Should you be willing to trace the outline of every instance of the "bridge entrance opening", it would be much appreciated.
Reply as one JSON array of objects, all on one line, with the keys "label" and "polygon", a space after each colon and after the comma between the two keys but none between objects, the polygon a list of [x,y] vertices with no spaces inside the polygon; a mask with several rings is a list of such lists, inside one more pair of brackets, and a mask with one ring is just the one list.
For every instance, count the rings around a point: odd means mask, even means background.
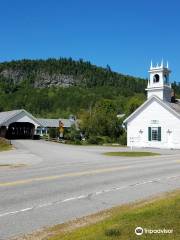
[{"label": "bridge entrance opening", "polygon": [[35,130],[35,128],[34,124],[27,122],[13,122],[15,123],[11,123],[8,128],[7,133],[7,138],[10,139],[33,139],[34,134]]}]

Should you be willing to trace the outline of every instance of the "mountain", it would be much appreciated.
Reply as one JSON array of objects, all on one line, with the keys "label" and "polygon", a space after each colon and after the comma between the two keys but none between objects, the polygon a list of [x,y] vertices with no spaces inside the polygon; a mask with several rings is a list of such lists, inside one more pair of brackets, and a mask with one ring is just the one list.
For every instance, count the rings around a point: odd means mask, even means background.
[{"label": "mountain", "polygon": [[48,88],[52,86],[64,86],[62,87],[72,86],[91,87],[108,85],[109,86],[127,87],[131,89],[136,92],[143,92],[146,84],[144,80],[139,78],[128,76],[111,71],[111,69],[107,64],[107,68],[98,67],[82,60],[75,61],[70,58],[69,59],[63,58],[58,59],[36,60],[25,60],[15,61],[0,63],[0,77],[14,84],[19,85],[25,81],[29,83],[32,87],[37,88]]},{"label": "mountain", "polygon": [[[103,99],[110,99],[117,108],[117,113],[127,112],[128,102],[132,103],[137,102],[136,107],[145,100],[145,88],[147,84],[147,81],[143,79],[121,74],[113,71],[111,69],[108,65],[104,68],[93,65],[89,62],[83,61],[81,58],[79,61],[75,61],[70,58],[68,59],[64,58],[56,59],[50,59],[44,60],[24,60],[5,62],[0,63],[0,111],[4,111],[9,110],[23,108],[40,117],[66,117],[70,114],[77,114],[82,111],[88,111],[99,101]],[[135,97],[135,100],[130,98]],[[136,108],[133,105],[132,109]]]}]

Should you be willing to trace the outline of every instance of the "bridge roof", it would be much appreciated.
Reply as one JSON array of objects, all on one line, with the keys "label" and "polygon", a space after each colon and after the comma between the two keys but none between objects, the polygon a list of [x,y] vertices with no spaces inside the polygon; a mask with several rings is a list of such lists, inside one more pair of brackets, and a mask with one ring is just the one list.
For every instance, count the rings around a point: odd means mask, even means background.
[{"label": "bridge roof", "polygon": [[38,120],[37,118],[36,118],[31,114],[25,110],[23,109],[19,109],[17,110],[8,111],[4,112],[0,112],[0,126],[7,126],[12,123],[15,122],[23,116],[27,116],[31,119],[36,123],[39,125],[41,125],[41,124]]},{"label": "bridge roof", "polygon": [[4,112],[0,112],[0,126],[10,126],[8,125],[14,122],[15,122],[23,116],[26,115],[41,127],[59,127],[59,121],[61,121],[64,125],[64,127],[68,128],[72,126],[75,122],[74,120],[70,118],[71,119],[60,119],[62,118],[57,119],[53,119],[37,118],[35,117],[31,114],[25,110],[23,109],[19,109],[17,110],[8,111]]}]

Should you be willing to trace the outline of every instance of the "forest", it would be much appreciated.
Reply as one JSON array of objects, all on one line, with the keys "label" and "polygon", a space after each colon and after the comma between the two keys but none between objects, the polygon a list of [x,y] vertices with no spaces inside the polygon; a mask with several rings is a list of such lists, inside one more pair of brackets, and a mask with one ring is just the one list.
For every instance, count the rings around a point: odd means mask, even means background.
[{"label": "forest", "polygon": [[[37,117],[50,118],[67,118],[72,114],[81,120],[81,129],[88,139],[95,139],[95,137],[105,137],[106,141],[123,141],[122,138],[124,131],[121,127],[122,123],[122,119],[116,119],[118,114],[125,114],[126,116],[133,112],[136,108],[144,102],[146,98],[145,91],[147,80],[117,73],[113,71],[109,65],[104,68],[93,65],[81,59],[77,61],[71,59],[61,58],[59,59],[35,60],[23,60],[0,63],[0,111],[5,111],[22,108],[27,110]],[[180,84],[175,82],[172,84],[177,96],[180,96]]]},{"label": "forest", "polygon": [[[104,99],[111,99],[117,107],[117,112],[120,113],[126,111],[126,106],[132,97],[137,95],[139,98],[143,99],[146,80],[130,76],[126,76],[112,71],[108,64],[106,68],[98,67],[82,60],[76,61],[69,59],[59,58],[61,59],[35,60],[25,60],[0,63],[0,111],[5,111],[15,109],[23,108],[37,116],[44,117],[68,117],[69,114],[77,114],[82,110],[87,110],[93,107],[97,101]],[[67,83],[69,77],[69,85],[64,85],[64,81]],[[43,85],[45,81],[47,85]],[[54,80],[56,77],[56,83]]]}]

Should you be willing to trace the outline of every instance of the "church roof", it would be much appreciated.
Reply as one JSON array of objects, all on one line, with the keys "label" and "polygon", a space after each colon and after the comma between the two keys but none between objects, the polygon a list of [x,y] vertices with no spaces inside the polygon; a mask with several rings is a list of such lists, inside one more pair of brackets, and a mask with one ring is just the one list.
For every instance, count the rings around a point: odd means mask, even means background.
[{"label": "church roof", "polygon": [[129,116],[124,120],[124,123],[126,123],[133,119],[136,116],[151,102],[154,101],[156,101],[163,106],[173,114],[180,119],[180,101],[178,101],[175,103],[171,103],[164,101],[163,101],[158,97],[154,95],[147,100],[138,108]]}]

